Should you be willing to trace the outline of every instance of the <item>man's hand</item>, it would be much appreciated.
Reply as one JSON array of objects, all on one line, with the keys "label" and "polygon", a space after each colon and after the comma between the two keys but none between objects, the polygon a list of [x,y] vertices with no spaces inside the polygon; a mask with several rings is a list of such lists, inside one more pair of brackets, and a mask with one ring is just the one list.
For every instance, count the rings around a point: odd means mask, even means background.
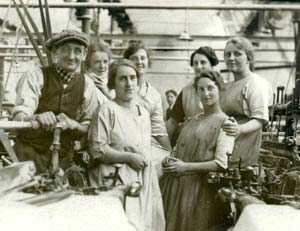
[{"label": "man's hand", "polygon": [[230,136],[237,137],[240,135],[240,127],[236,120],[232,117],[231,117],[223,123],[221,128],[222,128],[225,133]]},{"label": "man's hand", "polygon": [[36,114],[35,116],[35,120],[37,120],[40,124],[42,129],[46,130],[47,131],[53,131],[55,128],[57,121],[57,119],[54,113],[52,112],[43,112],[45,113]]},{"label": "man's hand", "polygon": [[56,118],[59,123],[62,127],[62,129],[63,131],[68,129],[73,130],[77,130],[79,126],[79,123],[76,121],[70,118],[66,115],[64,113],[60,113],[60,114],[56,116]]}]

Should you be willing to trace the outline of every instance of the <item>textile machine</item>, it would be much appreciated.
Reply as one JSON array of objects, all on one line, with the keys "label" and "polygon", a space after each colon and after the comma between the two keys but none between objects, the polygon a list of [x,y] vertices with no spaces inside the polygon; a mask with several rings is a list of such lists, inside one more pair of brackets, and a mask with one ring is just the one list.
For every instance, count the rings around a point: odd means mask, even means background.
[{"label": "textile machine", "polygon": [[247,204],[287,205],[300,210],[300,52],[299,48],[300,44],[300,21],[299,18],[294,21],[295,34],[296,66],[295,86],[291,95],[285,94],[285,86],[278,86],[276,94],[273,95],[273,105],[269,107],[270,119],[269,125],[264,128],[262,144],[259,154],[259,165],[243,169],[239,167],[235,168],[231,167],[230,160],[231,154],[228,154],[228,169],[223,173],[211,173],[208,178],[208,183],[217,183],[219,186],[219,197],[224,201],[230,204],[230,218],[233,225]]}]

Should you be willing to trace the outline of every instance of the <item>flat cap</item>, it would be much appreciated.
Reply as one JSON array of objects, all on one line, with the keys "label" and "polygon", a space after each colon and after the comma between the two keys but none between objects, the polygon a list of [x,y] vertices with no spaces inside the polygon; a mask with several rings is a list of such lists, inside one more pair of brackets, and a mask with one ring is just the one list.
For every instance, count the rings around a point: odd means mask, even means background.
[{"label": "flat cap", "polygon": [[86,48],[88,45],[88,40],[87,36],[83,33],[73,30],[63,30],[63,31],[57,34],[56,34],[46,41],[45,45],[47,49],[51,51],[53,47],[57,46],[62,43],[64,43],[68,41],[75,41],[85,46]]}]

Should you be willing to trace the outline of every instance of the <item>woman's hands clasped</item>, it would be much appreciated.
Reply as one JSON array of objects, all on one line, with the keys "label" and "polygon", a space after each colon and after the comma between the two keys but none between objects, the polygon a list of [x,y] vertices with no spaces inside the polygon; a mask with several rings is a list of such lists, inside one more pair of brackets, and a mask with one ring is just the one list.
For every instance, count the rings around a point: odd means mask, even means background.
[{"label": "woman's hands clasped", "polygon": [[132,169],[138,172],[142,170],[147,166],[144,156],[140,155],[142,154],[130,153],[127,163]]},{"label": "woman's hands clasped", "polygon": [[124,149],[127,153],[127,159],[126,163],[134,170],[138,172],[144,169],[147,165],[145,157],[137,150],[131,147],[125,147]]},{"label": "woman's hands clasped", "polygon": [[187,163],[179,159],[172,157],[166,157],[162,162],[162,168],[165,173],[182,174],[186,172],[187,170]]}]

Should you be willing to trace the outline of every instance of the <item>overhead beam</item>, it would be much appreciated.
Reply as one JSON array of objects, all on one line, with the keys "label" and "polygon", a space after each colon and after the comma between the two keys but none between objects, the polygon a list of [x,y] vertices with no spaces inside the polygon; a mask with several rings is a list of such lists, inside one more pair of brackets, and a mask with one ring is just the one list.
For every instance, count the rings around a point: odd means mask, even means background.
[{"label": "overhead beam", "polygon": [[[179,35],[165,34],[102,34],[98,35],[103,40],[112,40],[116,39],[123,40],[134,40],[155,39],[177,39]],[[270,36],[247,36],[247,38],[251,40],[268,41],[272,41],[276,40],[281,42],[286,41],[290,42],[294,42],[294,37],[288,36],[278,36],[274,37]],[[201,40],[205,39],[212,40],[210,39],[225,41],[232,36],[226,35],[228,36],[218,35],[193,35],[192,33],[191,38],[192,36],[193,40],[197,40],[199,39]],[[16,34],[14,33],[6,33],[2,35],[2,38],[14,36]],[[96,35],[92,34],[91,33],[91,38],[94,39]]]},{"label": "overhead beam", "polygon": [[[291,4],[293,3],[287,4],[192,4],[194,5],[188,4],[181,4],[175,3],[162,5],[152,4],[154,3],[146,4],[137,4],[115,3],[61,3],[59,4],[49,4],[49,8],[96,8],[111,9],[115,8],[134,9],[147,9],[147,10],[151,9],[172,10],[186,10],[184,9],[193,10],[273,10],[296,11],[300,11],[300,4]],[[40,6],[36,3],[32,4],[28,4],[28,7],[37,8]],[[1,3],[0,7],[8,7],[8,4]]]},{"label": "overhead beam", "polygon": [[[115,39],[133,40],[152,39],[178,39],[179,35],[163,34],[131,34],[133,35],[127,34],[99,34],[100,38],[104,40]],[[293,37],[283,36],[278,36],[274,37],[268,36],[270,37],[264,36],[247,36],[247,38],[251,40],[253,39],[264,40],[264,41],[269,40],[274,41],[275,39],[278,40],[288,40],[293,41],[294,39]],[[224,41],[231,37],[232,36],[214,35],[196,35],[190,34],[190,36],[194,39],[192,40],[203,39],[207,39],[224,40]]]},{"label": "overhead beam", "polygon": [[[191,57],[187,56],[173,56],[175,57],[166,56],[154,55],[156,56],[151,56],[151,60],[170,61],[189,61]],[[33,54],[23,54],[5,53],[0,53],[0,57],[5,57],[6,60],[8,60],[11,58],[9,57],[28,58],[35,58],[37,57],[36,54],[32,53]],[[263,63],[282,64],[292,64],[295,63],[291,61],[277,60],[270,60],[260,59],[256,59],[255,62],[255,64],[259,63]],[[113,55],[112,58],[115,59],[119,59],[123,57],[120,55]],[[221,63],[225,61],[223,59],[219,59],[220,64]],[[44,57],[47,55],[43,54],[43,58]]]},{"label": "overhead beam", "polygon": [[[184,46],[148,46],[147,49],[150,50],[154,50],[173,51],[194,51],[200,47],[192,46],[188,47]],[[289,48],[259,48],[255,49],[255,52],[295,52],[295,49]],[[34,49],[33,46],[29,45],[18,45],[17,49],[33,50]],[[0,44],[0,49],[16,49],[15,45],[8,45]],[[124,50],[128,47],[123,47],[125,46],[121,47],[110,47],[111,50],[118,50],[116,51],[123,50]],[[218,51],[224,51],[224,48],[216,48],[213,50]],[[41,48],[42,50],[42,46],[38,46],[40,50]]]}]

